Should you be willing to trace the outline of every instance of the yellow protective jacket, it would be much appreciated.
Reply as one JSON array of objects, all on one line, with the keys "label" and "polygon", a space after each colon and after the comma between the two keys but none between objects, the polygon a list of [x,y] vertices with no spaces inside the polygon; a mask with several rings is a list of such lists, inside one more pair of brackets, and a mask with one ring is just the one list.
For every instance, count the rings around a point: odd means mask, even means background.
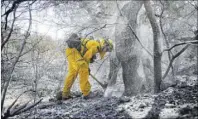
[{"label": "yellow protective jacket", "polygon": [[97,53],[99,53],[101,58],[102,59],[103,59],[106,52],[102,52],[101,49],[101,48],[103,45],[103,43],[99,41],[86,39],[81,39],[82,43],[81,49],[81,53],[83,57],[84,60],[89,63],[91,58],[93,58],[91,57]]}]

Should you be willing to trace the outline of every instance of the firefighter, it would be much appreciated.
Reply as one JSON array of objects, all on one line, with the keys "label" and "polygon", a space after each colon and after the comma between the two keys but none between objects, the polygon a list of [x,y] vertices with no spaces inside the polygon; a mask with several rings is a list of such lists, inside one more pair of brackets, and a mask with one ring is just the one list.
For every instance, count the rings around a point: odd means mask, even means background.
[{"label": "firefighter", "polygon": [[79,75],[80,81],[80,88],[84,99],[88,99],[90,97],[91,93],[90,94],[91,87],[90,83],[88,80],[90,71],[89,67],[89,63],[93,61],[96,56],[97,52],[98,53],[100,54],[100,58],[103,59],[106,53],[107,52],[111,52],[113,49],[113,45],[111,40],[108,40],[102,39],[98,41],[93,39],[82,38],[78,38],[78,37],[76,38],[81,40],[81,44],[80,46],[81,48],[72,47],[66,48],[66,53],[68,64],[68,72],[66,78],[64,82],[64,86],[62,92],[62,99],[65,100],[71,98],[70,90],[77,76],[78,75]]}]

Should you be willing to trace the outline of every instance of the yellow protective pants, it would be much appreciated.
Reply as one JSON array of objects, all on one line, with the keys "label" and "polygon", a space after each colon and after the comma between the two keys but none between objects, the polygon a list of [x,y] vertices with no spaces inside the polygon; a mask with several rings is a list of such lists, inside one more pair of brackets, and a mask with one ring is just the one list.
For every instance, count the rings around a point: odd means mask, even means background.
[{"label": "yellow protective pants", "polygon": [[[76,49],[72,48],[67,48],[66,50],[66,54],[68,62],[68,72],[66,78],[64,82],[63,93],[63,97],[68,97],[70,94],[70,90],[78,74],[79,74],[80,82],[80,87],[81,91],[85,97],[86,96],[90,93],[91,86],[88,80],[89,76],[89,72],[88,69],[89,71],[88,67],[89,69],[88,63],[83,60],[82,60],[82,56],[80,54]],[[81,60],[79,60],[80,58]]]}]

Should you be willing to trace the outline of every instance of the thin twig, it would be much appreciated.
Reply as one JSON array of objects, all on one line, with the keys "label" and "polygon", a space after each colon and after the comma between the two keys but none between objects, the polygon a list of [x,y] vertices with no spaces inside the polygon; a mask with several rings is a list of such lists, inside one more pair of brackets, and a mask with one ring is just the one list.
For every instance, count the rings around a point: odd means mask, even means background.
[{"label": "thin twig", "polygon": [[98,68],[95,74],[93,75],[95,76],[103,64],[109,57],[109,54],[102,62]]},{"label": "thin twig", "polygon": [[106,24],[105,24],[101,27],[96,29],[85,35],[85,38],[89,35],[93,33],[106,27]]}]

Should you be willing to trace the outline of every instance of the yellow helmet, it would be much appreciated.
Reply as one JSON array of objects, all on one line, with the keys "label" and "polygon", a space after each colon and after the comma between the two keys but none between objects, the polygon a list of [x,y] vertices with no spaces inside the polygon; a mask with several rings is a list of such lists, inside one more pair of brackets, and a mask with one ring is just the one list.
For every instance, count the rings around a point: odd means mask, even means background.
[{"label": "yellow helmet", "polygon": [[[110,53],[113,49],[113,44],[112,40],[107,39],[109,40],[107,40],[101,39],[100,42],[102,48],[102,50],[104,46],[107,46],[108,51],[110,51]],[[100,54],[101,59],[103,59],[105,54],[106,54],[107,51],[100,50],[102,51],[99,52]]]},{"label": "yellow helmet", "polygon": [[111,50],[113,50],[113,41],[109,39],[107,40],[106,40],[108,44],[109,45]]},{"label": "yellow helmet", "polygon": [[101,39],[101,44],[102,48],[106,43],[108,45],[111,50],[113,50],[113,44],[112,40],[108,39],[109,40]]}]

